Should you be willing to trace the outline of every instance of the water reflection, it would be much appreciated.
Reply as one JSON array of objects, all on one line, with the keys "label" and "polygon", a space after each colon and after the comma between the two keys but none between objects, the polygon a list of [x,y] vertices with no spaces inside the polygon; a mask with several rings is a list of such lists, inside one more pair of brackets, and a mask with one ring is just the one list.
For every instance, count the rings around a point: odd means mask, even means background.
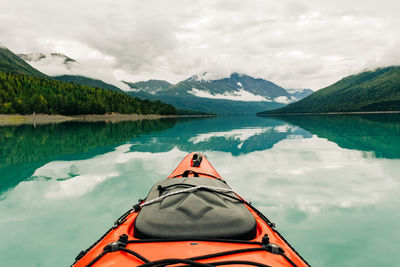
[{"label": "water reflection", "polygon": [[[387,121],[356,116],[342,117],[306,117],[302,118],[219,117],[199,120],[187,119],[176,121],[154,122],[158,127],[139,125],[114,126],[105,131],[104,138],[100,138],[101,124],[85,134],[75,133],[84,125],[76,125],[74,129],[60,137],[64,139],[72,138],[76,143],[81,139],[82,147],[69,155],[42,153],[43,157],[37,162],[17,153],[12,144],[7,146],[11,159],[4,152],[2,162],[18,162],[27,173],[30,178],[18,184],[13,185],[0,202],[0,218],[0,234],[6,242],[0,243],[0,255],[7,255],[6,265],[61,266],[68,265],[80,250],[86,248],[104,232],[116,218],[140,198],[146,195],[152,184],[167,176],[188,152],[199,151],[204,153],[232,188],[251,201],[272,220],[276,222],[280,231],[313,266],[338,266],[351,265],[374,266],[378,265],[396,266],[397,247],[393,244],[400,242],[399,222],[400,164],[397,148],[388,147],[385,143],[397,144],[399,127],[396,119]],[[45,151],[57,150],[63,143],[61,138],[48,131]],[[7,179],[12,180],[11,172],[1,174]],[[141,134],[131,134],[139,128]],[[14,258],[16,248],[20,256]],[[88,141],[88,134],[93,138],[93,142]],[[32,152],[27,147],[25,153]],[[374,140],[373,145],[366,147]]]},{"label": "water reflection", "polygon": [[112,151],[115,146],[128,141],[145,133],[153,132],[158,132],[172,127],[176,124],[176,119],[166,119],[162,120],[149,120],[128,122],[110,123],[101,122],[93,123],[70,122],[58,124],[37,125],[39,126],[27,125],[0,127],[0,172],[2,179],[0,179],[0,194],[6,190],[13,187],[22,181],[30,177],[36,169],[50,161],[64,159],[69,160],[90,158],[96,155]]}]

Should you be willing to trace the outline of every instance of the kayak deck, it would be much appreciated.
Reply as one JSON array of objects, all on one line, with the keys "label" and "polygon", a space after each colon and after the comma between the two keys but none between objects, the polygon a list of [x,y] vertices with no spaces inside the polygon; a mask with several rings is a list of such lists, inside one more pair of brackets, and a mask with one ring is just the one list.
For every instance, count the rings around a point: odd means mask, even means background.
[{"label": "kayak deck", "polygon": [[[189,266],[217,266],[221,265],[238,266],[309,266],[277,231],[269,220],[250,204],[233,192],[204,156],[195,153],[191,153],[183,159],[181,163],[167,179],[155,185],[146,200],[142,200],[115,222],[115,225],[92,246],[79,254],[73,266]],[[243,213],[248,220],[241,221],[236,218],[237,214],[229,215],[230,208],[239,204],[239,210],[234,208],[232,213]],[[235,229],[243,229],[248,235],[234,235]],[[228,222],[220,221],[225,216]],[[195,204],[194,211],[189,210]],[[224,187],[226,191],[219,190]],[[237,227],[232,224],[238,223]],[[252,225],[254,219],[254,230]],[[196,200],[190,198],[194,196]],[[227,202],[229,207],[225,207]]]}]

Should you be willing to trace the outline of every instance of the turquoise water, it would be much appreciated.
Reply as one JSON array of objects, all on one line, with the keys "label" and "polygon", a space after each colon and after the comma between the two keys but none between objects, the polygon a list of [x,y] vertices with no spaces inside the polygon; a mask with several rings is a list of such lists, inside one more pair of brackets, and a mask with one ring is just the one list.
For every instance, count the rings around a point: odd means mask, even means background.
[{"label": "turquoise water", "polygon": [[170,174],[188,152],[202,151],[219,172],[238,193],[249,200],[276,224],[277,228],[294,247],[314,266],[399,266],[400,231],[398,225],[400,218],[400,115],[334,115],[336,116],[226,117],[113,123],[68,123],[38,126],[0,127],[0,261],[2,266],[69,266],[79,251],[85,249],[107,230],[118,217],[140,198],[146,195],[152,184]]}]

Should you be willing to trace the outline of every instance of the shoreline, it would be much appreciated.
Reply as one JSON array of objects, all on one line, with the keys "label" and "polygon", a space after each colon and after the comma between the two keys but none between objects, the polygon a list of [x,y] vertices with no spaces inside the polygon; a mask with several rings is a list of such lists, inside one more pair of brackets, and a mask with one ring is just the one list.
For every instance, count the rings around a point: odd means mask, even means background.
[{"label": "shoreline", "polygon": [[0,114],[0,126],[9,126],[27,124],[39,125],[57,123],[61,123],[70,121],[85,122],[99,122],[114,123],[124,121],[152,120],[167,118],[173,118],[196,117],[210,117],[213,115],[163,115],[151,114],[147,115],[131,114],[121,114],[113,113],[111,114],[93,114],[79,115],[69,116],[61,115],[39,114],[32,115],[10,114]]},{"label": "shoreline", "polygon": [[279,113],[261,114],[257,114],[257,116],[264,116],[277,115],[281,115],[285,116],[285,115],[289,116],[296,115],[345,115],[364,114],[395,114],[400,113],[400,111],[367,111],[363,112],[359,111],[361,112],[328,112],[308,113]]}]

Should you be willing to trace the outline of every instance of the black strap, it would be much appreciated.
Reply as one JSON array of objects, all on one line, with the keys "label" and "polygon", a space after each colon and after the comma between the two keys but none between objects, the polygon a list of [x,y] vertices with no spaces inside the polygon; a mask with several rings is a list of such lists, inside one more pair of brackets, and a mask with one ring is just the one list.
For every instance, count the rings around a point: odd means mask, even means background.
[{"label": "black strap", "polygon": [[207,259],[224,256],[236,254],[251,252],[263,251],[267,251],[265,248],[261,247],[259,248],[250,248],[233,250],[216,253],[210,254],[195,257],[187,258],[190,260],[202,260]]},{"label": "black strap", "polygon": [[106,254],[110,252],[108,251],[104,251],[95,258],[87,265],[86,266],[86,267],[90,267],[91,266],[95,263]]},{"label": "black strap", "polygon": [[260,263],[249,261],[236,260],[228,261],[224,261],[205,263],[199,263],[194,261],[178,259],[163,259],[165,260],[161,260],[148,263],[139,266],[145,267],[156,266],[165,266],[180,263],[187,263],[190,265],[179,265],[180,267],[201,266],[214,266],[231,265],[235,264],[255,266],[264,267],[272,267],[269,265],[267,265]]},{"label": "black strap", "polygon": [[[211,177],[221,181],[225,183],[227,182],[222,179],[218,177],[211,174],[204,173],[198,172],[194,172],[198,174],[198,175],[202,175]],[[184,176],[187,171],[191,171],[192,170],[188,170],[184,172],[184,173],[173,176],[172,178],[184,177],[188,177],[189,176]],[[194,176],[197,177],[199,176]]]},{"label": "black strap", "polygon": [[[139,266],[145,267],[154,266],[162,264],[165,266],[168,265],[180,263],[185,263],[190,265],[188,266],[213,266],[233,264],[241,264],[245,265],[262,266],[262,267],[269,266],[260,263],[249,261],[231,261],[217,262],[206,264],[196,262],[196,261],[242,253],[262,251],[270,252],[267,247],[249,248],[225,251],[221,252],[183,259],[166,259],[154,261],[150,261],[138,253],[132,250],[126,248],[126,244],[139,243],[144,243],[157,241],[160,242],[172,242],[183,241],[187,239],[174,239],[152,240],[127,240],[127,235],[121,235],[117,242],[113,242],[104,247],[104,251],[92,260],[86,267],[90,267],[106,254],[116,251],[123,251],[132,255],[145,263]],[[262,244],[259,242],[235,240],[213,239],[191,239],[191,241],[229,242],[233,243]],[[295,263],[286,256],[282,250],[281,255],[294,267],[296,267]]]},{"label": "black strap", "polygon": [[136,252],[132,250],[126,248],[127,242],[127,235],[121,235],[119,239],[119,241],[113,242],[107,245],[103,248],[103,252],[93,259],[86,267],[90,267],[106,254],[111,253],[117,251],[121,251],[125,252],[134,256],[143,262],[146,263],[151,262],[143,256]]},{"label": "black strap", "polygon": [[190,170],[186,170],[182,175],[182,177],[188,177],[189,174],[192,173],[194,174],[194,177],[199,177],[199,174],[197,172]]},{"label": "black strap", "polygon": [[167,238],[163,239],[147,239],[129,240],[126,242],[127,244],[148,243],[152,243],[173,242],[183,242],[187,241],[200,242],[211,242],[226,243],[243,244],[258,245],[262,245],[262,243],[260,242],[254,241],[240,240],[228,239],[208,238]]},{"label": "black strap", "polygon": [[[231,265],[235,264],[236,265],[240,264],[241,265],[259,266],[260,267],[270,267],[272,266],[256,262],[251,261],[234,260],[230,261],[222,261],[209,263],[213,266]],[[188,266],[187,266],[185,267],[190,267]]]},{"label": "black strap", "polygon": [[[218,253],[203,255],[201,256],[188,258],[180,261],[175,261],[179,259],[167,259],[156,261],[149,262],[139,266],[143,267],[158,266],[159,264],[163,264],[163,266],[171,265],[177,263],[187,263],[183,261],[189,261],[196,262],[198,260],[203,260],[218,257],[241,253],[261,251],[268,251],[264,248],[250,248],[246,249],[242,249],[227,251],[222,252]],[[270,267],[270,266],[255,262],[249,261],[225,261],[221,262],[213,262],[208,264],[210,265],[192,265],[192,263],[188,262],[186,262],[191,264],[188,266],[213,266],[233,264],[238,264],[258,266],[265,267]]]},{"label": "black strap", "polygon": [[205,263],[201,263],[186,259],[162,259],[164,260],[160,260],[149,262],[139,266],[143,267],[158,266],[162,266],[173,265],[179,263],[184,263],[189,264],[188,266],[210,267],[211,267],[215,266],[210,264]]}]

